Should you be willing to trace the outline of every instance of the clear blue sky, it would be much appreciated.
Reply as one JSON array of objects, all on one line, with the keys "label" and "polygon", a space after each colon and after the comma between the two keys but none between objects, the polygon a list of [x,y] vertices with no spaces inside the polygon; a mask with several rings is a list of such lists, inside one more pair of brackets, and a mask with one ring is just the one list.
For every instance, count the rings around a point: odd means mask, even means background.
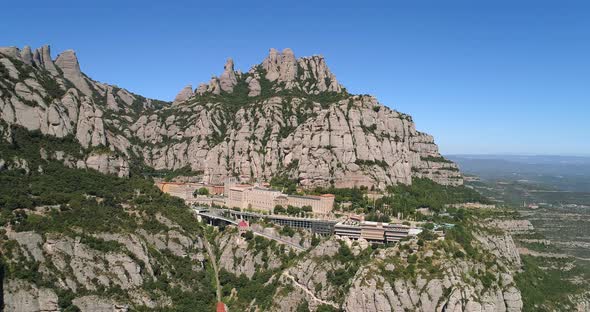
[{"label": "clear blue sky", "polygon": [[270,48],[292,48],[297,56],[324,54],[331,69],[350,92],[374,94],[383,104],[413,116],[418,129],[433,134],[443,153],[509,153],[579,155],[590,155],[590,1],[502,1],[393,1],[352,6],[345,2],[297,1],[282,2],[274,7],[254,1],[224,2],[211,6],[214,1],[168,1],[159,3],[104,0],[92,7],[84,7],[76,1],[57,1],[8,1],[2,5],[0,46],[50,44],[54,56],[63,49],[76,49],[84,73],[97,80],[112,83],[148,97],[170,100],[186,83],[196,85],[221,72],[226,58],[233,57],[239,69],[245,70],[263,60]]}]

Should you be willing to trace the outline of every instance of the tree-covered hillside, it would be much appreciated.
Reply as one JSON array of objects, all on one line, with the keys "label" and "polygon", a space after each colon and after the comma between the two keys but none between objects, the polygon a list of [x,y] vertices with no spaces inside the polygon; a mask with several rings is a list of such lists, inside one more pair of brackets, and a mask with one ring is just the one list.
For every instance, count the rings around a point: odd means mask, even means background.
[{"label": "tree-covered hillside", "polygon": [[12,144],[0,144],[1,158],[9,160],[0,174],[0,247],[5,305],[24,303],[11,301],[26,296],[40,301],[40,295],[29,289],[47,289],[56,295],[59,308],[65,311],[76,311],[80,307],[96,307],[110,302],[126,304],[140,311],[211,311],[215,302],[211,272],[200,241],[205,237],[204,230],[181,200],[162,193],[153,185],[153,181],[142,176],[133,176],[128,179],[99,173],[93,170],[67,168],[61,162],[44,160],[41,151],[67,150],[72,154],[84,152],[79,145],[66,139],[55,139],[13,128]]}]

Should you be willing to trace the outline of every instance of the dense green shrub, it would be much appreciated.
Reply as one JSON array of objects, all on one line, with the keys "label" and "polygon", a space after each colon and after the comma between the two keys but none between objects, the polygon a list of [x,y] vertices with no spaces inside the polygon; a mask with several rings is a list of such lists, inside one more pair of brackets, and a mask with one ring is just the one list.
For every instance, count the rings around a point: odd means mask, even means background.
[{"label": "dense green shrub", "polygon": [[205,196],[209,195],[209,190],[207,188],[203,187],[198,189],[193,192],[193,196],[197,197],[195,196],[199,195]]},{"label": "dense green shrub", "polygon": [[580,272],[578,267],[572,270],[564,270],[562,269],[569,260],[565,259],[559,259],[539,258],[525,255],[521,257],[523,264],[523,271],[516,275],[515,280],[518,288],[521,292],[522,299],[524,304],[523,311],[527,312],[540,311],[572,311],[576,309],[570,305],[568,297],[585,289],[571,282],[574,279],[585,279],[589,278],[588,273]]},{"label": "dense green shrub", "polygon": [[230,303],[228,307],[232,311],[246,311],[251,301],[256,299],[256,303],[263,311],[269,308],[277,288],[278,284],[277,279],[275,279],[269,283],[270,279],[275,272],[273,271],[257,271],[251,279],[249,279],[244,275],[237,276],[222,268],[219,273],[220,284],[223,285],[222,292],[224,297],[230,297],[232,289],[236,289],[238,293],[236,300]]},{"label": "dense green shrub", "polygon": [[298,181],[293,179],[292,179],[286,175],[282,174],[284,175],[277,175],[271,178],[270,183],[271,187],[274,189],[282,191],[287,194],[295,194],[297,191]]}]

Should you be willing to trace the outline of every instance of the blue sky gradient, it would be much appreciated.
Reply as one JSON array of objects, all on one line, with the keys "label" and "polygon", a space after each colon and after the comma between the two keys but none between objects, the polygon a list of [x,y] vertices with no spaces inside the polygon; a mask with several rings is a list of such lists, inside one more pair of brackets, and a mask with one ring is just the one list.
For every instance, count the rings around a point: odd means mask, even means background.
[{"label": "blue sky gradient", "polygon": [[368,2],[296,1],[271,6],[266,2],[220,2],[214,5],[194,1],[140,2],[106,0],[91,6],[80,1],[28,1],[24,4],[14,1],[2,4],[4,13],[0,19],[0,46],[51,45],[53,56],[66,49],[76,49],[83,72],[96,80],[112,83],[148,97],[171,100],[184,85],[191,83],[195,86],[221,73],[226,57],[233,57],[237,68],[245,71],[265,58],[269,48],[292,48],[297,56],[324,55],[330,68],[351,93],[373,94],[385,105],[413,116],[418,129],[433,134],[443,153],[480,154],[484,153],[590,155],[590,1],[404,1]]}]

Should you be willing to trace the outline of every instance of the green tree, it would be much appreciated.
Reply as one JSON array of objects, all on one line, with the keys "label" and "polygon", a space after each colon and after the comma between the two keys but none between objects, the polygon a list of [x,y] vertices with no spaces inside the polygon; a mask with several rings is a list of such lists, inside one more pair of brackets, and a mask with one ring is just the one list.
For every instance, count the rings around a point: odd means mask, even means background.
[{"label": "green tree", "polygon": [[296,215],[300,213],[301,211],[301,209],[293,206],[289,205],[286,211],[288,215]]},{"label": "green tree", "polygon": [[252,240],[254,237],[254,235],[252,231],[248,231],[244,233],[244,238],[247,240]]},{"label": "green tree", "polygon": [[313,211],[312,207],[308,205],[304,206],[302,206],[301,209],[303,212],[310,213]]},{"label": "green tree", "polygon": [[196,197],[197,195],[208,196],[210,194],[208,189],[204,187],[201,187],[193,192],[193,196]]}]

